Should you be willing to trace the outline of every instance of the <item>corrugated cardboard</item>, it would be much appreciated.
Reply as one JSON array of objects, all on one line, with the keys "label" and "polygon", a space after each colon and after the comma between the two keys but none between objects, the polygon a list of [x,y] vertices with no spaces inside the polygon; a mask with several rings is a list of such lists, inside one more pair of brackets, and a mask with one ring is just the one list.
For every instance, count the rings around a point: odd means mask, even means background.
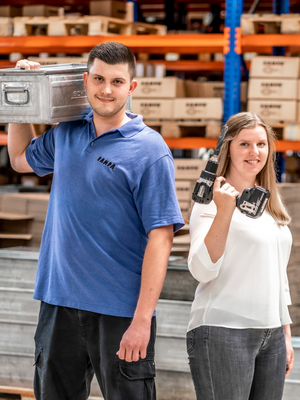
[{"label": "corrugated cardboard", "polygon": [[174,160],[175,164],[175,180],[179,179],[188,180],[194,180],[196,181],[199,177],[201,172],[205,167],[207,163],[208,162],[200,159],[176,159]]},{"label": "corrugated cardboard", "polygon": [[257,114],[264,120],[274,120],[295,122],[297,117],[297,101],[279,100],[248,100],[248,110]]},{"label": "corrugated cardboard", "polygon": [[283,78],[294,79],[300,77],[300,58],[298,57],[264,56],[258,56],[253,58],[251,62],[250,73],[251,77]]},{"label": "corrugated cardboard", "polygon": [[169,119],[173,118],[173,100],[165,99],[149,99],[151,100],[143,99],[138,99],[134,98],[132,101],[132,107],[133,113],[140,114],[145,118],[162,119]]},{"label": "corrugated cardboard", "polygon": [[137,87],[133,93],[133,98],[169,98],[184,97],[184,81],[175,77],[167,77],[163,78],[136,78],[138,83]]},{"label": "corrugated cardboard", "polygon": [[271,99],[296,100],[298,95],[298,80],[294,79],[284,79],[266,78],[262,79],[258,78],[251,78],[249,81],[249,90],[248,95],[249,99]]},{"label": "corrugated cardboard", "polygon": [[185,96],[189,98],[198,97],[203,97],[202,94],[202,87],[200,82],[192,80],[185,80],[184,82],[185,92]]},{"label": "corrugated cardboard", "polygon": [[99,15],[116,18],[122,19],[126,19],[126,14],[127,12],[126,7],[126,3],[124,2],[118,1],[100,0],[102,1],[90,1],[89,4],[90,15]]},{"label": "corrugated cardboard", "polygon": [[23,6],[22,13],[23,16],[33,17],[36,16],[43,16],[47,17],[54,16],[63,16],[64,14],[64,8],[62,7],[57,7],[45,5],[25,5],[27,6]]},{"label": "corrugated cardboard", "polygon": [[[299,141],[300,139],[300,125],[291,124],[289,125],[284,127],[283,130],[283,140],[294,140]],[[300,102],[299,104],[298,115],[298,120],[299,118]],[[292,157],[288,157],[287,160],[290,158]]]},{"label": "corrugated cardboard", "polygon": [[176,180],[175,183],[175,189],[178,201],[190,201],[191,199],[192,194],[192,190],[195,184],[195,180]]},{"label": "corrugated cardboard", "polygon": [[189,201],[179,201],[180,211],[181,209],[182,216],[187,223],[188,221],[189,212],[191,205],[191,200]]},{"label": "corrugated cardboard", "polygon": [[11,17],[22,16],[22,7],[18,7],[6,5],[4,6],[0,6],[0,16],[3,17]]},{"label": "corrugated cardboard", "polygon": [[[201,82],[190,80],[185,80],[185,93],[186,97],[190,98],[194,97],[209,98],[223,98],[224,92],[224,82],[215,82],[211,81],[205,82]],[[241,102],[243,103],[247,102],[247,82],[241,82],[240,95]]]},{"label": "corrugated cardboard", "polygon": [[223,113],[222,100],[219,98],[187,98],[183,99],[174,99],[174,118],[179,119],[221,119]]}]

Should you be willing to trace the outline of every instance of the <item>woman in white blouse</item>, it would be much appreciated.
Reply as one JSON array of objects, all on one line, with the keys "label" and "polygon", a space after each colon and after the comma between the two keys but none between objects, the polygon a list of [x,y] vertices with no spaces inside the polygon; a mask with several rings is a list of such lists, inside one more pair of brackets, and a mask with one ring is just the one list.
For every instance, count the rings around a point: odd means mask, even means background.
[{"label": "woman in white blouse", "polygon": [[[293,365],[293,350],[291,342],[290,318],[287,306],[291,304],[286,269],[290,254],[292,239],[288,225],[290,218],[280,198],[276,185],[276,177],[274,167],[274,131],[255,114],[246,112],[234,115],[227,122],[228,129],[219,157],[218,177],[214,183],[213,200],[208,206],[195,203],[192,211],[190,223],[191,245],[188,263],[190,272],[199,283],[192,306],[187,336],[187,347],[191,371],[198,400],[281,400],[285,377],[289,375]],[[245,188],[251,188],[258,185],[270,190],[271,195],[265,211],[260,218],[252,219],[241,213],[236,207],[236,196],[242,193]]]}]

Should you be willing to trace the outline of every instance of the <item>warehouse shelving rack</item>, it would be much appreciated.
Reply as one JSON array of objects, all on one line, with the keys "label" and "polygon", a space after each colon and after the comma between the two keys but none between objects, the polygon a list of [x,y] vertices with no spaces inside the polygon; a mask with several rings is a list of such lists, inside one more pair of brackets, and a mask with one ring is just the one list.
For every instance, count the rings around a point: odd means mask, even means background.
[{"label": "warehouse shelving rack", "polygon": [[[272,55],[273,47],[283,46],[290,52],[300,52],[300,34],[264,34],[242,35],[240,28],[240,18],[243,11],[243,0],[226,0],[226,10],[225,29],[224,34],[194,34],[140,35],[76,36],[48,36],[0,37],[0,54],[9,54],[13,52],[18,52],[31,55],[43,52],[76,54],[89,52],[92,47],[102,42],[110,40],[116,40],[128,46],[136,53],[163,54],[170,52],[174,52],[182,54],[213,53],[225,53],[225,62],[215,61],[195,61],[185,60],[174,62],[165,62],[167,68],[175,71],[184,69],[193,71],[198,70],[224,71],[225,90],[224,105],[224,117],[226,118],[239,111],[241,68],[241,55],[246,52],[254,52]],[[215,147],[215,140],[206,138],[185,138],[171,139],[167,138],[166,142],[171,147],[183,148],[187,149],[203,147]],[[293,150],[300,151],[300,142],[292,141],[277,141],[277,151]],[[273,0],[273,11],[278,7],[276,3],[280,3],[281,11],[288,12],[289,0]],[[6,143],[6,138],[0,137],[0,145]]]}]

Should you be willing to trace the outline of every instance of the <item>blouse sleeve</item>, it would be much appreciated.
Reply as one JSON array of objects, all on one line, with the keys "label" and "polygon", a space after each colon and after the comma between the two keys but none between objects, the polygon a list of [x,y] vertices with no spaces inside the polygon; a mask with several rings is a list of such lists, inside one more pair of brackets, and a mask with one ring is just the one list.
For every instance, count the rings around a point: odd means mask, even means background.
[{"label": "blouse sleeve", "polygon": [[204,240],[211,226],[216,214],[216,205],[212,202],[208,205],[202,205],[195,203],[191,214],[190,225],[191,245],[188,260],[188,267],[191,273],[196,280],[202,283],[205,283],[210,281],[217,277],[223,261],[224,255],[215,263],[212,262]]},{"label": "blouse sleeve", "polygon": [[287,305],[291,305],[292,303],[290,294],[289,285],[287,274],[285,276],[285,295],[286,303]]}]

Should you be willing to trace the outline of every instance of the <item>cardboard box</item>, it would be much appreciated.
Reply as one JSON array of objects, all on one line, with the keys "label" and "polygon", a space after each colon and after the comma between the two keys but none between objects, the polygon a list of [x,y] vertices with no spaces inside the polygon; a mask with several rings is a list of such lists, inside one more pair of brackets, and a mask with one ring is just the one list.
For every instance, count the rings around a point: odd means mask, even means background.
[{"label": "cardboard box", "polygon": [[175,77],[167,77],[163,78],[136,78],[138,83],[137,87],[133,93],[133,98],[171,98],[184,97],[185,94],[184,89],[184,81]]},{"label": "cardboard box", "polygon": [[222,100],[219,98],[187,98],[183,99],[174,99],[174,118],[179,119],[221,119],[223,112]]},{"label": "cardboard box", "polygon": [[224,88],[224,82],[212,82],[208,81],[210,82],[203,82],[199,85],[201,85],[201,97],[210,98],[222,98],[223,100]]},{"label": "cardboard box", "polygon": [[264,56],[259,56],[253,58],[251,62],[250,73],[250,77],[275,78],[280,78],[295,79],[300,76],[300,58],[298,57]]},{"label": "cardboard box", "polygon": [[251,78],[249,81],[249,86],[248,99],[275,99],[296,100],[298,95],[298,80],[294,79],[282,79],[266,78],[262,79],[256,78]]},{"label": "cardboard box", "polygon": [[169,119],[173,118],[173,100],[163,99],[149,99],[151,100],[143,99],[138,99],[134,98],[132,101],[132,107],[133,113],[140,114],[145,118],[160,119]]},{"label": "cardboard box", "polygon": [[[224,92],[224,82],[218,82],[220,81],[215,82],[211,81],[205,82],[201,82],[190,80],[185,80],[185,93],[188,98],[192,97],[211,98],[223,98]],[[247,96],[248,82],[241,82],[240,93],[240,98],[242,103],[247,103]]]},{"label": "cardboard box", "polygon": [[190,210],[191,204],[191,199],[188,201],[179,201],[179,204],[183,219],[186,221],[184,222],[188,222]]},{"label": "cardboard box", "polygon": [[190,201],[192,196],[192,191],[195,185],[196,180],[176,180],[175,183],[175,189],[178,201]]},{"label": "cardboard box", "polygon": [[202,97],[202,90],[201,82],[196,81],[192,80],[185,80],[184,82],[185,92],[185,96],[189,98]]},{"label": "cardboard box", "polygon": [[7,6],[0,6],[0,17],[11,17],[22,16],[22,7],[20,7],[5,5]]},{"label": "cardboard box", "polygon": [[126,19],[127,10],[126,7],[126,2],[116,1],[103,0],[99,1],[90,1],[89,4],[90,15],[99,15],[104,16],[121,19]]},{"label": "cardboard box", "polygon": [[263,120],[267,121],[269,120],[278,121],[295,122],[297,117],[297,101],[279,100],[248,100],[248,110],[259,115]]},{"label": "cardboard box", "polygon": [[22,7],[22,15],[25,16],[31,17],[38,16],[50,17],[51,16],[64,16],[64,8],[62,7],[57,7],[45,5],[27,5]]},{"label": "cardboard box", "polygon": [[[300,123],[299,125],[291,124],[292,125],[285,126],[283,129],[283,140],[294,140],[299,141],[300,139]],[[299,114],[300,106],[299,104],[298,115],[298,120],[299,118]]]},{"label": "cardboard box", "polygon": [[205,167],[207,163],[207,161],[199,159],[174,159],[175,167],[175,180],[192,180],[196,181],[199,177],[201,172]]}]

